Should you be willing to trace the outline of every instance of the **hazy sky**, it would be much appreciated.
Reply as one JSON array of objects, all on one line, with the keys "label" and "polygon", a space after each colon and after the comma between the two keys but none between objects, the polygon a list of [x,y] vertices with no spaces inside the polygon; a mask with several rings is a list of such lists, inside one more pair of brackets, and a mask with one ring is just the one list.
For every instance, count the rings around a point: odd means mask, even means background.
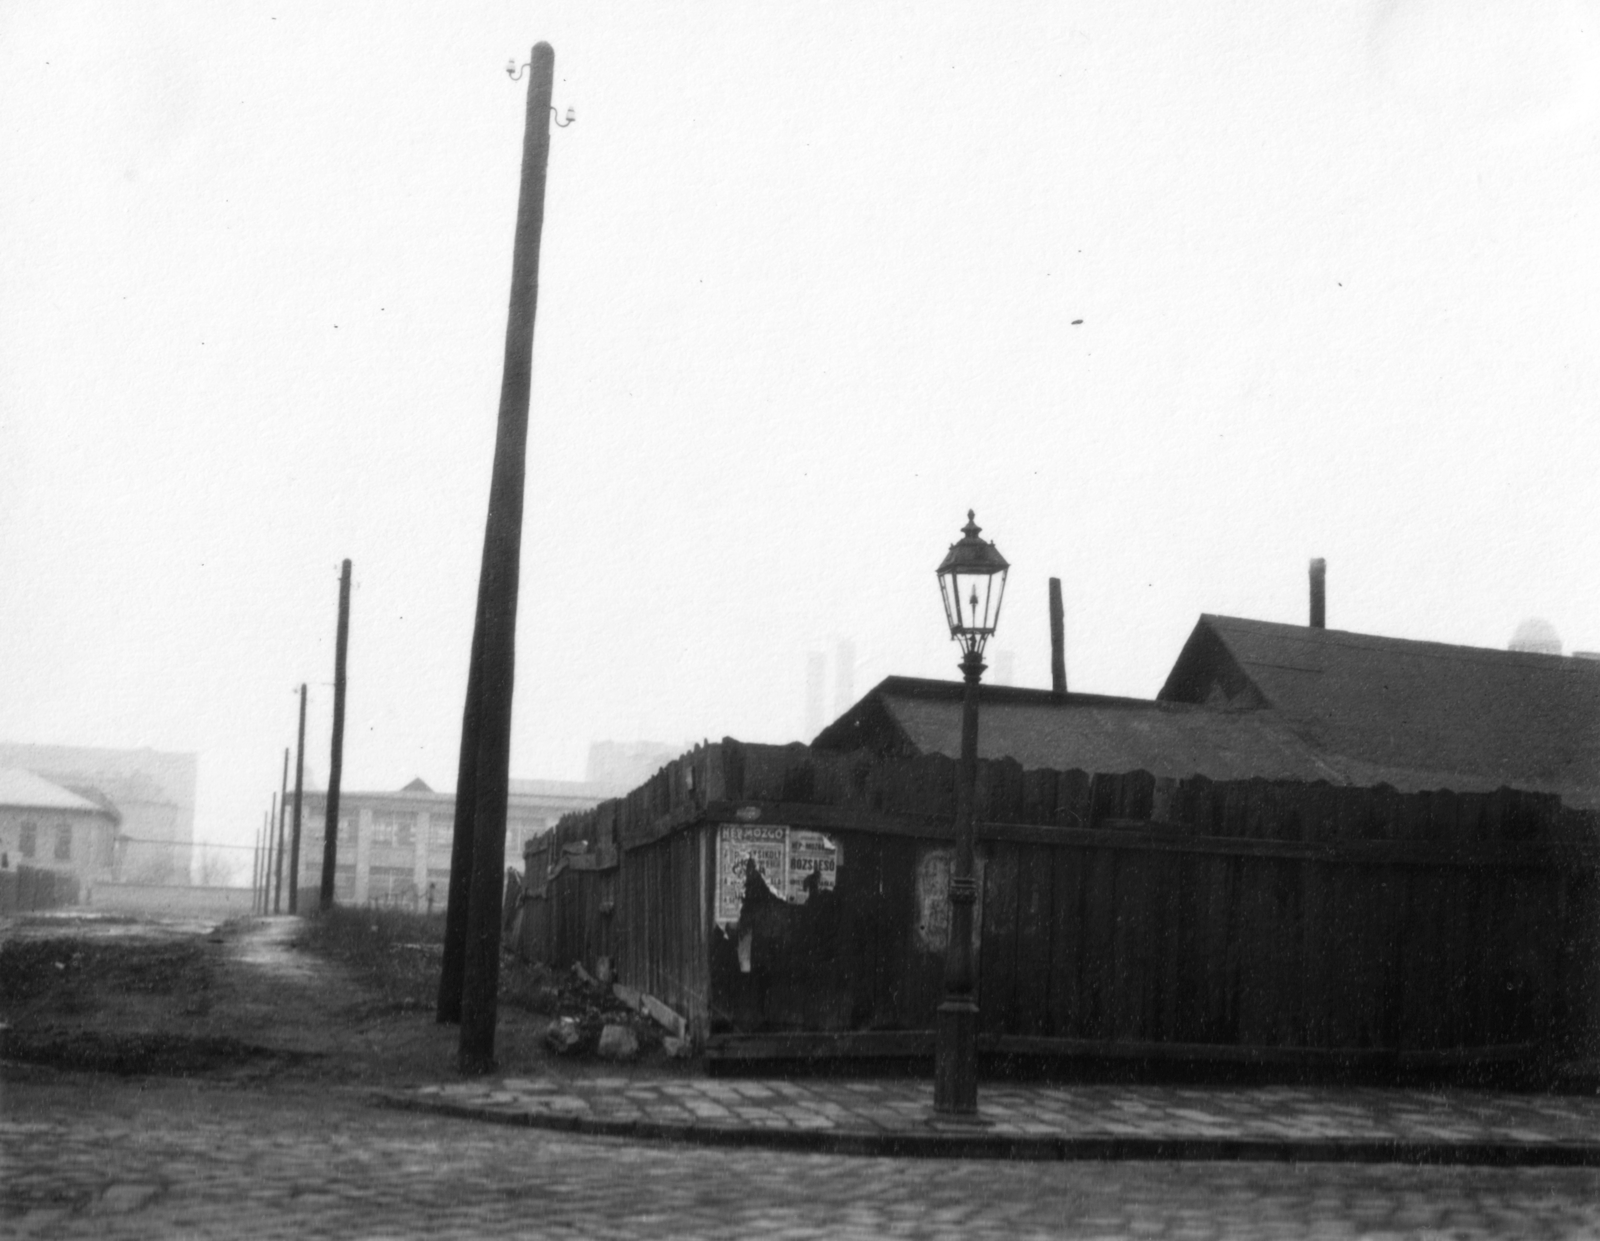
[{"label": "hazy sky", "polygon": [[887,674],[956,676],[932,572],[971,508],[1014,566],[999,638],[1021,684],[1048,684],[1047,578],[1063,577],[1072,688],[1152,695],[1201,611],[1302,622],[1308,558],[1327,557],[1330,627],[1501,647],[1524,616],[1547,616],[1570,648],[1600,649],[1597,395],[1600,391],[1600,15],[1592,5],[1496,0],[1374,3],[1100,4],[74,4],[9,0],[0,24],[0,739],[199,751],[201,837],[248,842],[277,783],[300,680],[311,682],[310,765],[326,774],[339,560],[355,561],[345,787],[452,786],[496,413],[526,83],[508,83],[503,64],[543,38],[556,47],[556,105],[579,119],[552,137],[530,442],[513,773],[578,778],[591,739],[800,738],[807,652],[855,641],[858,691]]}]

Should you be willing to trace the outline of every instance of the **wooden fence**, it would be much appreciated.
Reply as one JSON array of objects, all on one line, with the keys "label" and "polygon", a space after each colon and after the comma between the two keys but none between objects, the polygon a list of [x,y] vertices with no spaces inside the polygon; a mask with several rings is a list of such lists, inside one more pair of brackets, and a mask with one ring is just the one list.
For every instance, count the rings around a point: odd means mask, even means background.
[{"label": "wooden fence", "polygon": [[[1557,798],[1505,789],[1491,794],[1417,793],[1271,781],[1156,780],[1146,773],[1029,772],[1006,760],[979,764],[979,1024],[989,1050],[1041,1054],[1168,1056],[1300,1063],[1539,1064],[1596,1055],[1600,939],[1595,815],[1564,809]],[[555,966],[609,957],[619,980],[664,999],[726,1054],[925,1054],[940,994],[956,764],[939,756],[896,761],[724,741],[687,754],[626,798],[565,819],[526,854],[531,893],[524,949]],[[752,822],[825,833],[839,848],[836,884],[794,904],[753,876],[737,925],[714,918],[719,832]]]},{"label": "wooden fence", "polygon": [[79,903],[80,881],[76,874],[20,864],[15,870],[9,869],[0,870],[0,916],[58,908]]}]

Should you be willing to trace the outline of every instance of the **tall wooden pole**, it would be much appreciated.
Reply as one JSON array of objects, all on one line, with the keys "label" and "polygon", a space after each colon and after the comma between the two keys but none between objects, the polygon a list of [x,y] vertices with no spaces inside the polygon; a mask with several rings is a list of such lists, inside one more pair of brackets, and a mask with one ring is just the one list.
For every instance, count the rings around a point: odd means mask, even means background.
[{"label": "tall wooden pole", "polygon": [[268,827],[268,815],[264,813],[263,823],[255,838],[252,860],[252,913],[261,913],[261,884],[263,837]]},{"label": "tall wooden pole", "polygon": [[289,894],[288,909],[291,914],[297,913],[298,879],[301,836],[305,730],[307,698],[307,686],[303,682],[300,688],[299,716],[295,768],[295,779],[289,873]]},{"label": "tall wooden pole", "polygon": [[277,831],[269,848],[270,855],[269,866],[272,868],[268,878],[268,885],[271,896],[271,913],[280,913],[282,864],[283,860],[283,842],[281,806],[277,794],[274,793],[271,810],[271,817]]},{"label": "tall wooden pole", "polygon": [[264,812],[261,830],[258,837],[256,865],[256,912],[264,915],[267,911],[265,895],[266,891],[267,856],[271,838],[270,812]]},{"label": "tall wooden pole", "polygon": [[461,1017],[462,990],[473,855],[477,749],[479,736],[483,618],[482,574],[471,649],[458,764],[450,870],[447,888],[446,922],[436,1018],[439,1024],[457,1024]]},{"label": "tall wooden pole", "polygon": [[336,641],[336,656],[329,784],[327,794],[323,862],[318,907],[325,912],[332,909],[334,902],[334,884],[337,855],[337,832],[342,766],[351,575],[351,561],[347,558],[342,562]]},{"label": "tall wooden pole", "polygon": [[283,770],[281,784],[281,790],[274,808],[274,819],[276,835],[276,865],[278,877],[274,899],[274,912],[278,912],[277,906],[281,897],[283,857],[285,842],[287,806],[287,780],[290,751],[287,746],[284,751]]},{"label": "tall wooden pole", "polygon": [[485,1074],[495,1067],[494,1046],[497,1003],[521,535],[534,330],[548,154],[554,55],[550,45],[541,41],[532,50],[497,437],[480,580],[478,620],[481,629],[476,758],[472,774],[473,844],[463,956],[458,1069],[464,1074]]}]

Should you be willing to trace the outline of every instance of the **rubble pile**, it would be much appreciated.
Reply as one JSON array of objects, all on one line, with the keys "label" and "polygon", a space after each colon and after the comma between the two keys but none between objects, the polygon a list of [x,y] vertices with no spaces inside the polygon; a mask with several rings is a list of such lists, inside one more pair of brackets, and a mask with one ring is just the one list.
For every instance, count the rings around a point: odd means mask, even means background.
[{"label": "rubble pile", "polygon": [[664,1030],[648,1015],[629,1005],[610,985],[600,982],[577,965],[568,973],[556,974],[540,966],[533,966],[526,995],[527,1007],[554,1018],[544,1036],[545,1045],[552,1053],[567,1057],[596,1056],[618,1060],[630,1060],[663,1046]]}]

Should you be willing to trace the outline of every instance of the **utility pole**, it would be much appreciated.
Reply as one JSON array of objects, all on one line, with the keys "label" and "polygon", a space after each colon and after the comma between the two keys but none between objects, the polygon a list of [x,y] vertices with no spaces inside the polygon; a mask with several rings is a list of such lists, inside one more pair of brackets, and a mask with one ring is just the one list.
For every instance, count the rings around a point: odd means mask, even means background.
[{"label": "utility pole", "polygon": [[263,823],[255,838],[252,861],[252,913],[261,913],[261,885],[263,836],[268,829],[269,815],[264,814]]},{"label": "utility pole", "polygon": [[278,827],[277,860],[277,882],[272,890],[272,912],[278,913],[278,907],[283,904],[283,815],[290,805],[290,748],[287,744],[283,749],[283,775],[282,786],[278,792],[278,799],[272,808],[272,820]]},{"label": "utility pole", "polygon": [[[475,751],[469,791],[458,788],[457,805],[470,793],[472,807],[470,876],[462,951],[458,1069],[466,1075],[493,1071],[497,1001],[520,552],[534,329],[549,142],[554,51],[542,41],[532,48],[498,427],[480,579],[475,639],[477,711],[469,699],[467,715],[476,715]],[[452,875],[451,897],[458,892]],[[469,693],[474,679],[469,668]]]},{"label": "utility pole", "polygon": [[256,881],[256,912],[263,915],[267,913],[268,907],[266,898],[268,869],[267,864],[271,842],[271,825],[270,812],[264,812],[261,831],[258,841],[256,865],[257,876]]},{"label": "utility pole", "polygon": [[302,813],[303,764],[307,697],[307,686],[303,682],[300,688],[299,717],[296,756],[295,779],[289,877],[289,898],[288,907],[291,914],[297,913],[297,902]]},{"label": "utility pole", "polygon": [[271,858],[268,864],[272,866],[272,873],[269,877],[268,887],[271,891],[271,913],[280,913],[283,852],[282,815],[278,795],[274,793],[271,810],[272,819],[277,828],[275,842],[268,847]]},{"label": "utility pole", "polygon": [[323,862],[318,907],[324,912],[331,910],[334,902],[334,881],[337,853],[337,833],[340,787],[342,775],[342,751],[344,727],[351,571],[351,561],[347,558],[342,562],[336,640],[336,656],[329,784],[327,794]]},{"label": "utility pole", "polygon": [[438,1024],[456,1024],[461,1020],[462,995],[468,911],[472,879],[477,756],[482,667],[483,597],[482,578],[470,654],[467,690],[463,716],[456,793],[450,870],[447,888],[446,921],[436,1017]]}]

